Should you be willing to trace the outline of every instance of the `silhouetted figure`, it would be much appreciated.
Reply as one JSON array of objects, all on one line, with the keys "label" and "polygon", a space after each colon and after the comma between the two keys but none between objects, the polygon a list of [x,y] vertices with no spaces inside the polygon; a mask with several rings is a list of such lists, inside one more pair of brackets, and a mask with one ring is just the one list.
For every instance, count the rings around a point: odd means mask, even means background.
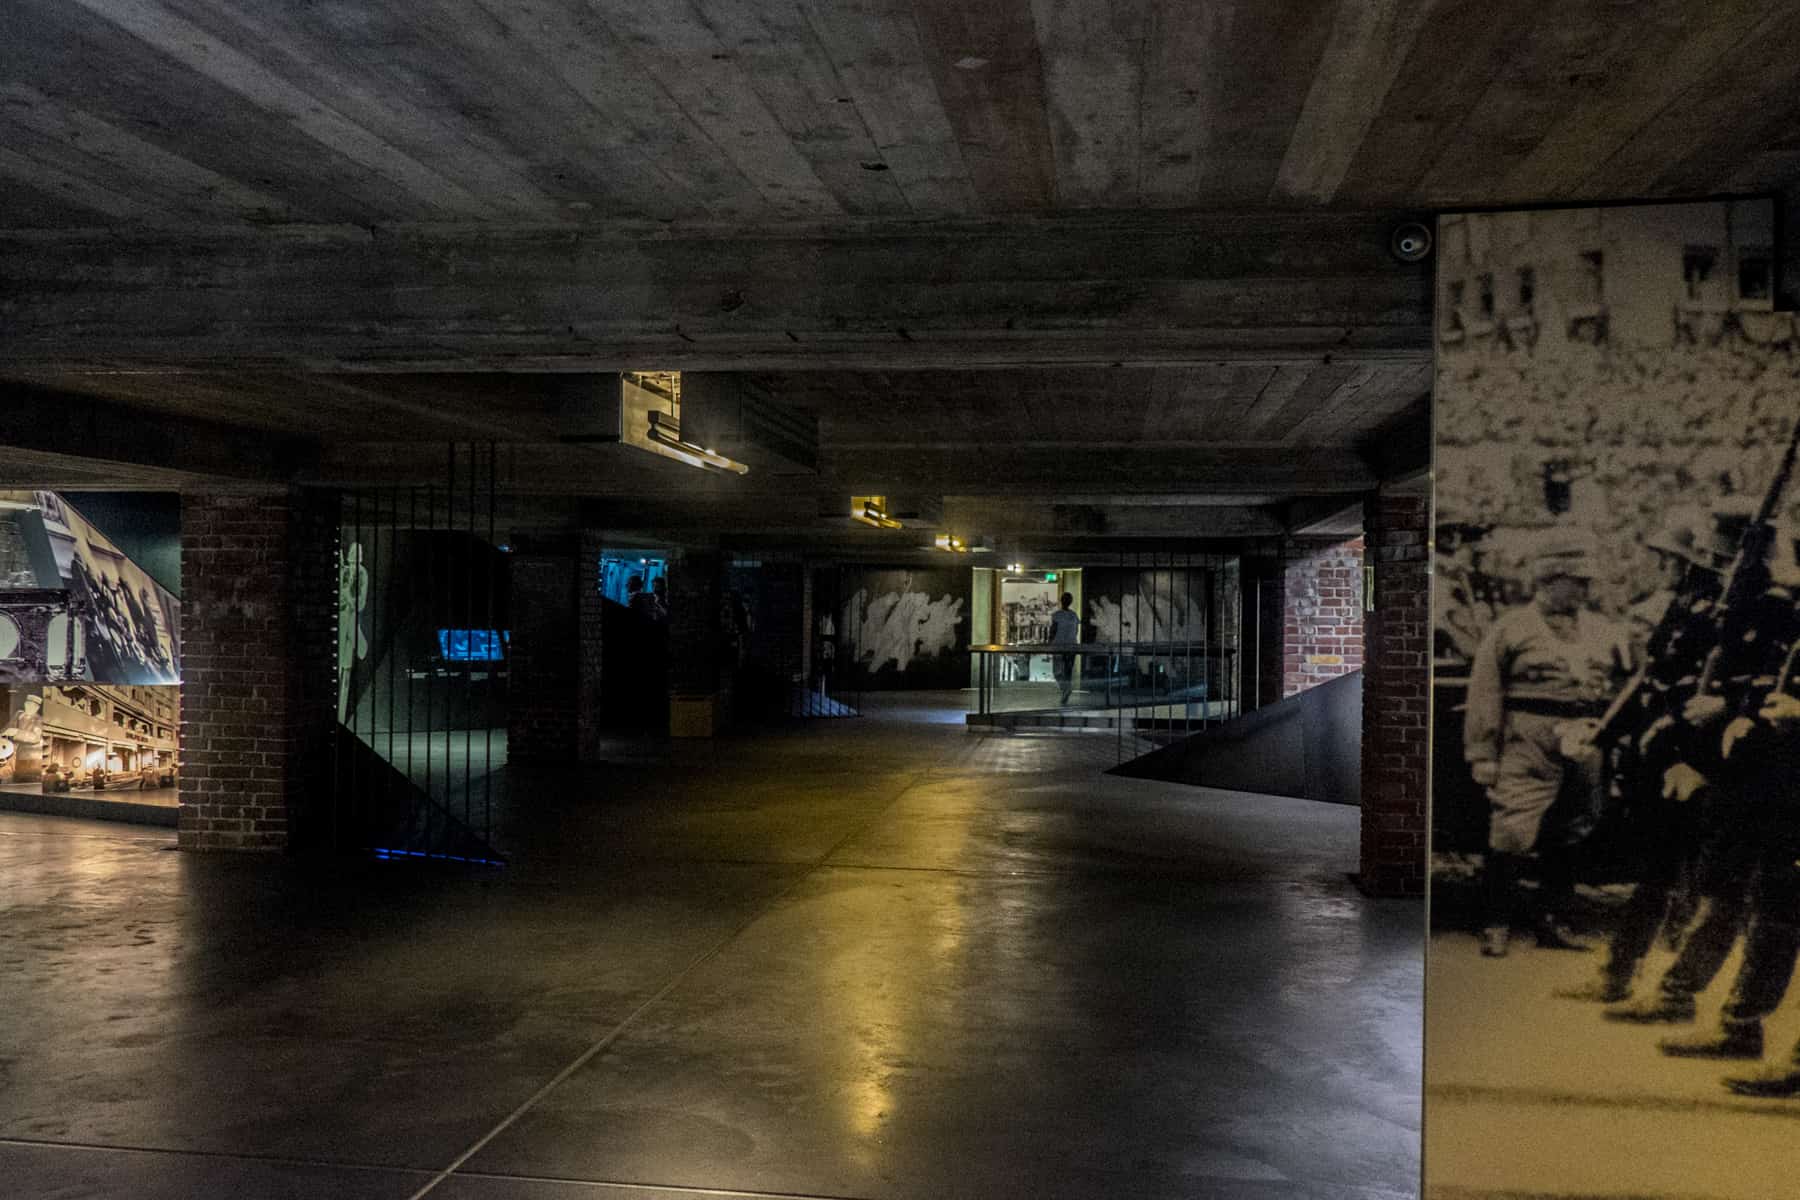
[{"label": "silhouetted figure", "polygon": [[[1059,610],[1052,614],[1049,623],[1049,643],[1056,645],[1074,645],[1080,642],[1080,618],[1072,611],[1073,593],[1064,592],[1061,597]],[[1061,685],[1061,704],[1068,704],[1072,693],[1076,654],[1070,653],[1054,653],[1052,661],[1053,675]]]}]

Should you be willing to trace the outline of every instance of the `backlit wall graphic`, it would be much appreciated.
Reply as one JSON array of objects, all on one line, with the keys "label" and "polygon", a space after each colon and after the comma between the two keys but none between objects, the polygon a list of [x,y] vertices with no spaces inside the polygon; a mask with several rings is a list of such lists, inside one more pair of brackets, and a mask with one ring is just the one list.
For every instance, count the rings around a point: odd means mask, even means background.
[{"label": "backlit wall graphic", "polygon": [[1427,962],[1426,1196],[1794,1196],[1790,1105],[1800,1096],[1800,1018],[1786,996],[1800,937],[1800,685],[1795,669],[1800,628],[1800,480],[1785,474],[1800,417],[1800,368],[1793,315],[1775,310],[1773,208],[1761,201],[1455,215],[1439,221],[1437,289],[1431,932]]},{"label": "backlit wall graphic", "polygon": [[839,646],[858,677],[870,686],[961,687],[967,677],[969,626],[967,607],[970,573],[967,569],[904,570],[900,569],[845,570],[842,583],[847,592],[837,621]]},{"label": "backlit wall graphic", "polygon": [[53,491],[0,491],[0,680],[26,682],[85,680],[98,683],[146,685],[180,682],[179,601],[128,558],[119,548]]}]

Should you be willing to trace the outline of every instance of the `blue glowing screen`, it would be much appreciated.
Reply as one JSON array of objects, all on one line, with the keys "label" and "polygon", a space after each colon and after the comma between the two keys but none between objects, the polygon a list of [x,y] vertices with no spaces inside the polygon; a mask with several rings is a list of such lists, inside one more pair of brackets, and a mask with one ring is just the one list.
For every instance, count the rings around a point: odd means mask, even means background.
[{"label": "blue glowing screen", "polygon": [[504,647],[510,640],[510,630],[503,631],[490,629],[438,629],[437,634],[440,656],[449,661],[499,661],[505,658]]}]

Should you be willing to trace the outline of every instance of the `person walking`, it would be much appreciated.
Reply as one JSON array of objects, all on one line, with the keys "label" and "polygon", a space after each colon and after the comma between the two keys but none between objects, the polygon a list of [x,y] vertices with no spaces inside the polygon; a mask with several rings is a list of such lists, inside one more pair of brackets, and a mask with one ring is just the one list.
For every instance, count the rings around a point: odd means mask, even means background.
[{"label": "person walking", "polygon": [[[1048,642],[1053,645],[1074,645],[1080,642],[1080,619],[1072,610],[1074,599],[1072,593],[1065,592],[1060,597],[1060,608],[1050,617]],[[1053,653],[1052,669],[1054,676],[1061,686],[1060,704],[1069,704],[1073,688],[1076,654],[1072,652]]]}]

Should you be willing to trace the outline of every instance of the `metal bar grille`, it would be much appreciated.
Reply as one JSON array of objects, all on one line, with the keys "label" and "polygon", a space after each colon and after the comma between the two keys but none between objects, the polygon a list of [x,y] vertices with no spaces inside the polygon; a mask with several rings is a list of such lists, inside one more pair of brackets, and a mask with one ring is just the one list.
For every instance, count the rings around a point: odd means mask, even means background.
[{"label": "metal bar grille", "polygon": [[510,652],[504,618],[506,584],[498,545],[497,448],[491,443],[446,446],[443,479],[419,485],[352,492],[341,509],[339,539],[340,731],[333,745],[332,848],[341,851],[370,850],[385,858],[494,861],[495,789],[506,746],[494,738]]}]

